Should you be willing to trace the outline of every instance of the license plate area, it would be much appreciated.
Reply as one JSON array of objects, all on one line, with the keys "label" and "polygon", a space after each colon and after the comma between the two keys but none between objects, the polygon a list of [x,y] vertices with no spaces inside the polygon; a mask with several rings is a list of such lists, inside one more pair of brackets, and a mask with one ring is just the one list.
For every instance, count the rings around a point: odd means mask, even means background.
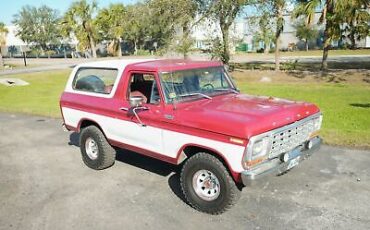
[{"label": "license plate area", "polygon": [[290,161],[288,165],[287,170],[288,170],[298,165],[299,164],[300,156],[299,156],[295,158]]}]

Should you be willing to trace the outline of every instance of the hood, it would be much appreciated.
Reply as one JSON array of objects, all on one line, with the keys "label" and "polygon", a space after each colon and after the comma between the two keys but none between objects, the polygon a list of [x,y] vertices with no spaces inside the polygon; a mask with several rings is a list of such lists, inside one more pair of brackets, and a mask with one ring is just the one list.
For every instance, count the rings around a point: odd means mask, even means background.
[{"label": "hood", "polygon": [[237,94],[228,94],[214,97],[211,101],[206,99],[179,104],[176,114],[176,121],[180,124],[185,126],[209,131],[245,139],[292,123],[319,112],[319,108],[313,104],[304,102],[300,102],[271,97],[266,97]]}]

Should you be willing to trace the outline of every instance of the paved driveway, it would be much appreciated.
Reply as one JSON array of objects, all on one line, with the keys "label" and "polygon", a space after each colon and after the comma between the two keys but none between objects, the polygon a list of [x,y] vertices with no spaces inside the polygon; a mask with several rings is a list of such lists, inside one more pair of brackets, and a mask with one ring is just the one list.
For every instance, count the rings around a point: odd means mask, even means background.
[{"label": "paved driveway", "polygon": [[225,214],[218,216],[212,216],[195,211],[183,202],[179,188],[177,168],[131,152],[121,151],[114,167],[101,171],[95,171],[84,166],[80,156],[79,150],[76,146],[78,135],[64,132],[60,128],[61,120],[21,115],[0,114],[0,229],[179,229],[370,229],[370,151],[350,150],[325,146],[315,155],[284,176],[269,178],[257,186],[244,189],[241,199],[235,207]]}]

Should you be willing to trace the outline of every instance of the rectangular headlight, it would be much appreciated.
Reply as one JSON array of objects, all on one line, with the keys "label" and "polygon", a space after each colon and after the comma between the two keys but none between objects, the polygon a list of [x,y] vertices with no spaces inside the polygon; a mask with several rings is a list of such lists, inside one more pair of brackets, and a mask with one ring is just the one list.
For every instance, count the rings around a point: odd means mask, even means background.
[{"label": "rectangular headlight", "polygon": [[252,138],[251,138],[248,145],[246,149],[246,152],[243,161],[243,166],[246,168],[250,167],[263,161],[268,156],[271,146],[271,140],[270,136],[259,137],[257,136]]},{"label": "rectangular headlight", "polygon": [[320,130],[321,128],[323,116],[321,115],[320,114],[319,118],[315,119],[314,128],[316,130]]},{"label": "rectangular headlight", "polygon": [[251,152],[251,157],[252,159],[257,158],[263,156],[267,154],[267,149],[269,142],[268,137],[265,137],[265,138],[255,141],[251,146],[250,150]]},{"label": "rectangular headlight", "polygon": [[321,128],[323,116],[321,114],[320,116],[314,119],[313,118],[313,123],[312,130],[309,134],[308,139],[315,137],[319,135],[319,132]]}]

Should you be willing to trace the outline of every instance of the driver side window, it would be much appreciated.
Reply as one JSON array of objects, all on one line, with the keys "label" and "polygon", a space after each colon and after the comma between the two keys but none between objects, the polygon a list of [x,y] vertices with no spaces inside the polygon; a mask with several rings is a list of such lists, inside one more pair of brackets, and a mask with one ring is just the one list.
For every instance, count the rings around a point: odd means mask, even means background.
[{"label": "driver side window", "polygon": [[128,95],[127,99],[132,96],[139,96],[143,97],[143,103],[146,104],[159,104],[160,102],[160,97],[158,89],[155,78],[156,77],[152,74],[140,73],[132,73],[130,81],[130,85],[128,89]]}]

